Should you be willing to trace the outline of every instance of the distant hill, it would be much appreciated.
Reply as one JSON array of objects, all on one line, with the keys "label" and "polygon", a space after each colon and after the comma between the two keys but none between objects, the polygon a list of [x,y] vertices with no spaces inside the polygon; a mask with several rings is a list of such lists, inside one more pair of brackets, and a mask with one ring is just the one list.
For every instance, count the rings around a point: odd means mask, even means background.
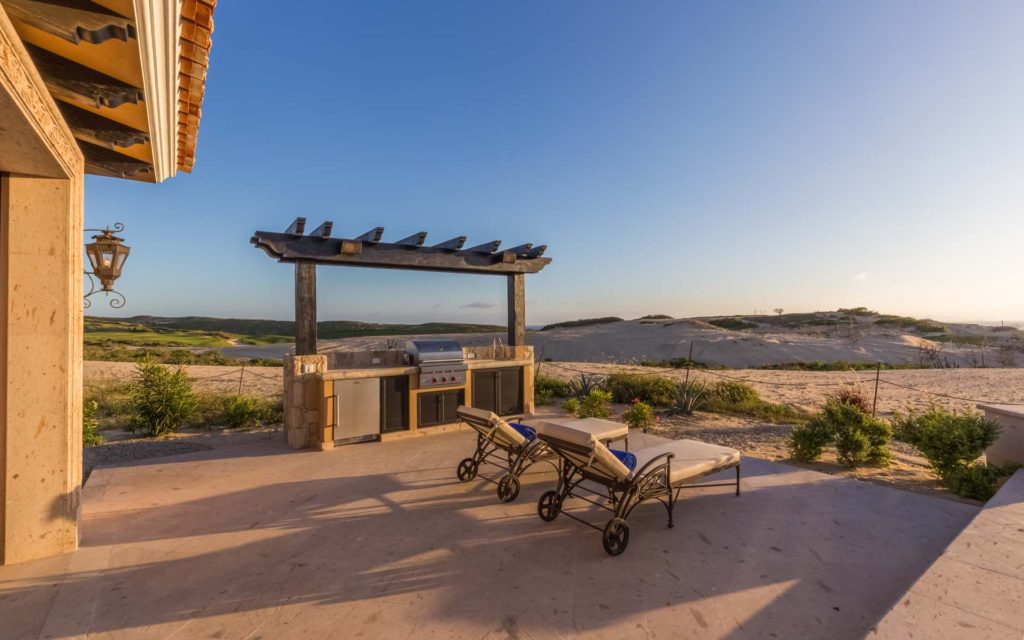
[{"label": "distant hill", "polygon": [[[176,346],[215,347],[233,344],[266,344],[291,341],[295,334],[295,323],[291,321],[190,316],[183,317],[136,316],[128,318],[108,318],[89,316],[85,319],[85,340],[87,344],[107,343],[140,346]],[[506,330],[503,326],[457,323],[389,324],[338,320],[318,322],[318,338],[331,339],[366,336],[476,333],[498,332]]]}]

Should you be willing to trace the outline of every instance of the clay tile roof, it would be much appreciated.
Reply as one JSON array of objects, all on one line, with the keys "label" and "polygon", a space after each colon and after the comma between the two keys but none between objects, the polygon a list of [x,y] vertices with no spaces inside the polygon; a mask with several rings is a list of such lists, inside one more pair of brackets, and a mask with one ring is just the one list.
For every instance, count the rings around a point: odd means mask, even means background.
[{"label": "clay tile roof", "polygon": [[193,166],[199,124],[213,27],[213,16],[216,0],[182,0],[181,21],[182,30],[179,53],[178,115],[177,136],[178,140],[177,169],[189,173]]}]

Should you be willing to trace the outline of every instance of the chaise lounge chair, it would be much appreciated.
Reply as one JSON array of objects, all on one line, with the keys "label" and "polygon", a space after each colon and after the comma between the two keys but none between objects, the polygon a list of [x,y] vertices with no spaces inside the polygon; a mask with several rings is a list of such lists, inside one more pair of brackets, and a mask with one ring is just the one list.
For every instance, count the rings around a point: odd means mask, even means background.
[{"label": "chaise lounge chair", "polygon": [[[537,438],[535,429],[528,425],[507,421],[489,411],[460,405],[456,411],[460,421],[472,427],[477,433],[476,448],[472,456],[464,459],[457,466],[456,474],[460,481],[467,482],[475,478],[484,462],[491,464],[506,472],[498,481],[481,475],[480,478],[497,484],[497,495],[501,502],[513,502],[521,489],[520,476],[537,461],[549,462],[557,471],[559,457]],[[551,422],[583,436],[594,438],[598,441],[607,442],[624,439],[628,450],[628,426],[605,420],[568,418]]]},{"label": "chaise lounge chair", "polygon": [[[674,507],[683,488],[718,486],[734,486],[732,482],[694,485],[688,484],[701,477],[731,468],[736,468],[735,493],[740,495],[740,452],[730,448],[692,440],[677,440],[630,452],[611,450],[590,435],[558,424],[540,422],[535,424],[537,439],[561,458],[560,472],[556,489],[545,492],[538,501],[538,516],[545,521],[552,521],[561,513],[602,532],[603,547],[608,554],[616,556],[625,551],[629,541],[628,516],[640,503],[653,499],[660,501],[668,511],[668,526],[672,528]],[[563,510],[564,501],[570,497],[579,498],[613,513],[611,520],[602,528]],[[580,484],[585,480],[598,484],[607,491],[607,495]],[[599,501],[580,494],[580,490],[604,500]]]}]

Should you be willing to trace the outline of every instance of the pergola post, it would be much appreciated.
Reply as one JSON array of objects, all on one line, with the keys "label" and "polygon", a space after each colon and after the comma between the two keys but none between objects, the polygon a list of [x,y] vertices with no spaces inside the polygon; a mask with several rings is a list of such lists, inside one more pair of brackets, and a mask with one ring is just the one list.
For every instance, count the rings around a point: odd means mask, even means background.
[{"label": "pergola post", "polygon": [[525,274],[521,273],[507,274],[508,304],[507,345],[512,346],[525,346]]},{"label": "pergola post", "polygon": [[309,261],[297,261],[295,265],[295,320],[296,324],[295,355],[317,355],[316,269],[316,263]]}]

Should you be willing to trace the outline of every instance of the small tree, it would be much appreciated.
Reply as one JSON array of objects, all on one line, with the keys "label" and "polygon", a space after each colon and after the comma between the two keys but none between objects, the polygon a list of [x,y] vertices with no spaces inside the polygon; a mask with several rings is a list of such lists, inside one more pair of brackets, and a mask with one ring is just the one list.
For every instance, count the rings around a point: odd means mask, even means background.
[{"label": "small tree", "polygon": [[784,311],[784,309],[782,308],[776,308],[772,310],[779,316],[783,315]]},{"label": "small tree", "polygon": [[158,436],[178,430],[188,418],[194,414],[198,407],[198,401],[192,390],[191,381],[180,367],[172,371],[162,365],[149,361],[145,361],[137,364],[137,380],[131,385],[130,392],[131,429],[149,436]]}]

